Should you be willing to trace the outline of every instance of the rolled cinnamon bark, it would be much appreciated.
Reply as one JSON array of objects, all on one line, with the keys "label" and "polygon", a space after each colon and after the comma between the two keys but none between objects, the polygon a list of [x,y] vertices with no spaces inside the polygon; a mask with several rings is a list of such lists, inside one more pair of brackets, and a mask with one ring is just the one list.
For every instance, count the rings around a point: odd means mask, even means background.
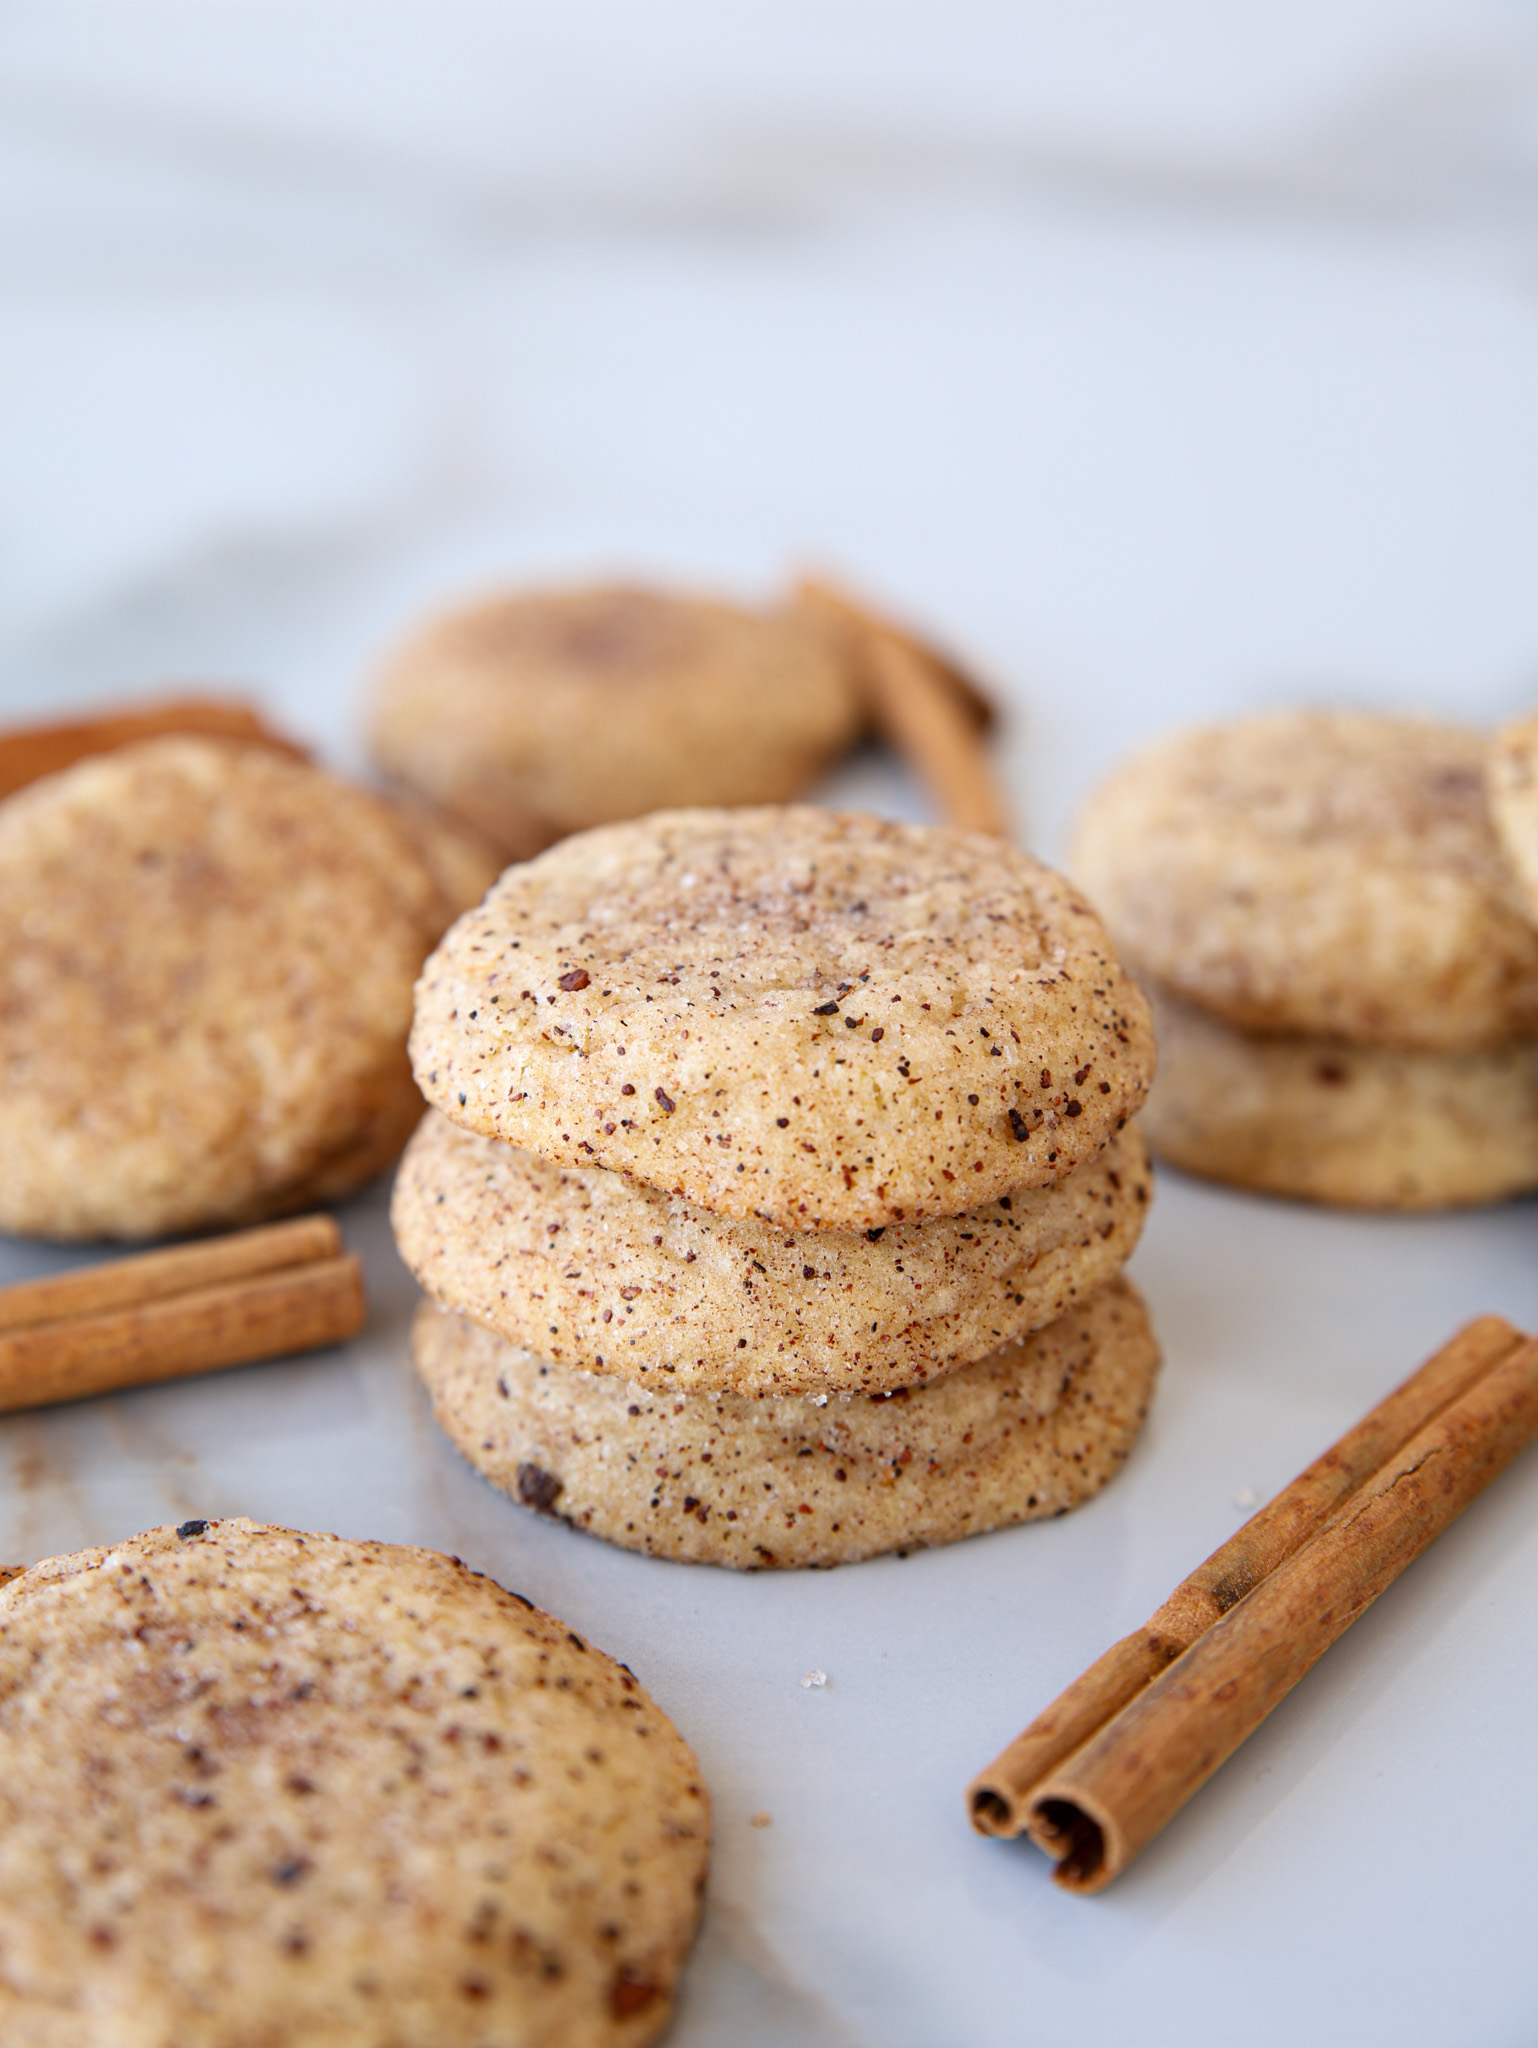
[{"label": "rolled cinnamon bark", "polygon": [[906,759],[929,790],[947,824],[1009,837],[1008,810],[983,746],[987,701],[962,674],[908,635],[870,613],[829,584],[811,577],[802,579],[795,590],[798,601],[841,627],[853,640],[876,725]]},{"label": "rolled cinnamon bark", "polygon": [[1142,1629],[1120,1640],[1072,1684],[972,1783],[967,1798],[973,1825],[984,1835],[1011,1836],[1026,1830],[1043,1781],[1324,1525],[1325,1521],[1425,1425],[1528,1339],[1502,1317],[1485,1316],[1467,1325],[1189,1575]]},{"label": "rolled cinnamon bark", "polygon": [[273,731],[250,706],[235,700],[191,696],[64,723],[18,727],[0,732],[0,798],[43,776],[59,772],[84,758],[141,740],[169,734],[192,734],[221,737],[264,746],[301,758],[305,750]]},{"label": "rolled cinnamon bark", "polygon": [[44,1279],[18,1283],[0,1290],[0,1333],[125,1308],[315,1261],[336,1258],[342,1251],[341,1232],[331,1215],[316,1214],[118,1259]]},{"label": "rolled cinnamon bark", "polygon": [[1414,1437],[1331,1518],[1325,1527],[1207,1633],[1096,1736],[1036,1788],[1029,1823],[1032,1838],[1058,1860],[1057,1882],[1074,1891],[1096,1892],[1118,1875],[1387,1586],[1446,1528],[1538,1433],[1538,1342],[1527,1341]]},{"label": "rolled cinnamon bark", "polygon": [[125,1387],[156,1382],[313,1349],[342,1341],[359,1331],[366,1315],[361,1270],[357,1257],[341,1255],[133,1304],[14,1329],[0,1336],[0,1412],[52,1404]]}]

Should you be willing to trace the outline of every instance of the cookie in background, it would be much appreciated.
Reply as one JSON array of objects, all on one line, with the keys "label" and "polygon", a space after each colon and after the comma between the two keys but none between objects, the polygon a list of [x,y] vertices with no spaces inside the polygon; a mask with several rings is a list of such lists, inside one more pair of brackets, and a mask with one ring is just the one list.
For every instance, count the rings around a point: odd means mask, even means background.
[{"label": "cookie in background", "polygon": [[972,677],[928,643],[821,578],[804,577],[782,603],[756,609],[627,584],[508,594],[445,614],[415,633],[389,661],[374,690],[369,720],[374,757],[390,777],[476,825],[514,859],[529,857],[569,833],[667,808],[788,801],[802,795],[861,738],[878,733],[908,760],[946,823],[1007,833],[1008,809],[983,750],[994,709]]},{"label": "cookie in background", "polygon": [[1516,878],[1526,915],[1538,924],[1538,711],[1499,729],[1490,747],[1486,763],[1487,794],[1495,831]]},{"label": "cookie in background", "polygon": [[375,690],[369,721],[374,758],[391,777],[474,823],[513,858],[525,858],[570,832],[663,807],[776,801],[800,795],[853,743],[865,722],[857,678],[840,637],[790,607],[759,610],[632,586],[612,585],[504,596],[446,614],[415,633],[387,664]]},{"label": "cookie in background", "polygon": [[1175,734],[1125,762],[1089,797],[1074,838],[1070,864],[1153,1003],[1161,1058],[1142,1129],[1155,1155],[1209,1179],[1343,1206],[1415,1210],[1491,1201],[1538,1187],[1538,938],[1486,807],[1486,736],[1428,719],[1301,711]]},{"label": "cookie in background", "polygon": [[146,1238],[248,1222],[334,1199],[391,1163],[421,1112],[405,1051],[415,973],[444,928],[485,890],[496,860],[460,823],[412,812],[322,771],[268,732],[175,733],[100,750],[16,789],[0,803],[0,1147],[0,1228],[49,1239]]}]

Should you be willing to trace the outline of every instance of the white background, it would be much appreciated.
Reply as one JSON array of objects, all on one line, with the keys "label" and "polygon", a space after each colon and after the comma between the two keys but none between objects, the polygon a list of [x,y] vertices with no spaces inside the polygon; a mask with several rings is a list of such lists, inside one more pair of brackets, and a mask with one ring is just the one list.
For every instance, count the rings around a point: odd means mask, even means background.
[{"label": "white background", "polygon": [[[894,602],[972,656],[1011,707],[1002,757],[1026,841],[1050,857],[1087,783],[1129,744],[1178,720],[1298,699],[1408,706],[1492,722],[1538,700],[1538,17],[1531,7],[1309,0],[1288,4],[726,4],[79,6],[0,8],[0,711],[16,717],[192,681],[244,686],[341,765],[360,766],[359,711],[371,667],[422,607],[499,579],[626,569],[755,593],[814,559]],[[531,1595],[633,1665],[698,1748],[719,1816],[710,1910],[673,2039],[678,2048],[1013,2048],[1017,2042],[1524,2045],[1538,2037],[1529,1842],[1538,1819],[1538,1465],[1521,1463],[1342,1643],[1132,1872],[1096,1902],[1056,1894],[1033,1850],[972,1838],[960,1799],[971,1772],[1243,1518],[1235,1495],[1273,1491],[1466,1316],[1489,1307],[1538,1325],[1532,1204],[1447,1219],[1344,1218],[1204,1189],[1166,1174],[1136,1271],[1168,1359],[1151,1426],[1122,1477],[1067,1521],[823,1575],[737,1577],[634,1559],[518,1512],[463,1468],[435,1431],[403,1361],[412,1290],[390,1249],[380,1190],[343,1216],[369,1260],[374,1319],[347,1352],[0,1423],[2,1554],[23,1561],[189,1514],[237,1513],[447,1547]],[[862,761],[836,790],[918,816],[919,799],[888,766]],[[55,1268],[69,1255],[0,1242],[0,1279]]]}]

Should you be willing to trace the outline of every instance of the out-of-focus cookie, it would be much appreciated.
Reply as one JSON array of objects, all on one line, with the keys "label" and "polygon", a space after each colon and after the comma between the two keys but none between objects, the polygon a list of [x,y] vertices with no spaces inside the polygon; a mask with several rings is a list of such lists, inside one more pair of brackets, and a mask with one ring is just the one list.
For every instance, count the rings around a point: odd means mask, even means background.
[{"label": "out-of-focus cookie", "polygon": [[408,1147],[396,1183],[391,1215],[401,1255],[433,1298],[550,1360],[693,1389],[720,1388],[756,1395],[848,1389],[865,1393],[918,1383],[1041,1327],[1118,1272],[1134,1248],[1147,1212],[1150,1183],[1146,1152],[1134,1126],[1116,1136],[1096,1158],[1045,1188],[1020,1191],[964,1215],[870,1232],[790,1232],[761,1220],[728,1220],[608,1170],[562,1168],[514,1146],[466,1132],[431,1111]]},{"label": "out-of-focus cookie", "polygon": [[1538,924],[1538,713],[1504,726],[1492,742],[1486,761],[1487,793],[1495,830],[1521,890],[1524,908],[1530,920]]},{"label": "out-of-focus cookie", "polygon": [[1495,1201],[1538,1188],[1538,1037],[1468,1053],[1410,1052],[1330,1040],[1245,1034],[1162,991],[1152,989],[1160,1051],[1160,1072],[1139,1124],[1159,1159],[1204,1177],[1260,1191],[1349,1207],[1395,1210],[1426,1210]]},{"label": "out-of-focus cookie", "polygon": [[1022,1187],[1043,1186],[1093,1157],[1139,1107],[1154,1069],[1146,1002],[1119,966],[1099,920],[1064,879],[995,837],[804,807],[673,812],[580,835],[504,875],[480,908],[459,920],[426,966],[418,989],[412,1058],[423,1093],[454,1121],[566,1165],[615,1167],[724,1216],[766,1216],[791,1229],[865,1229],[969,1211]]},{"label": "out-of-focus cookie", "polygon": [[443,927],[480,902],[507,863],[498,847],[475,827],[442,808],[408,791],[394,794],[389,801],[410,834],[417,852],[431,875],[449,912]]},{"label": "out-of-focus cookie", "polygon": [[128,746],[27,786],[0,806],[0,1229],[54,1238],[145,1237],[254,1219],[343,1191],[389,1163],[421,1111],[405,1054],[415,971],[458,904],[391,806],[310,766],[264,748],[179,736]]},{"label": "out-of-focus cookie", "polygon": [[1484,779],[1486,743],[1478,733],[1428,720],[1317,712],[1271,716],[1176,735],[1129,760],[1095,791],[1078,826],[1071,865],[1131,967],[1204,1009],[1252,1031],[1297,1033],[1424,1051],[1474,1051],[1538,1033],[1538,934],[1524,919],[1487,812]]},{"label": "out-of-focus cookie", "polygon": [[772,802],[800,795],[855,738],[864,719],[858,677],[842,643],[795,609],[756,613],[718,602],[619,585],[505,597],[445,616],[416,635],[391,661],[378,687],[372,713],[373,750],[386,771],[478,825],[513,856],[526,857],[565,833],[667,806]]},{"label": "out-of-focus cookie", "polygon": [[1144,1419],[1159,1359],[1141,1298],[1120,1278],[1035,1335],[927,1385],[890,1394],[768,1398],[628,1386],[622,1379],[555,1366],[432,1303],[418,1310],[412,1349],[440,1423],[468,1460],[517,1500],[627,1548],[674,1559],[745,1567],[829,1565],[943,1542],[1066,1511],[1103,1486],[1126,1457]]},{"label": "out-of-focus cookie", "polygon": [[276,2048],[480,2048],[492,2042],[638,2048],[662,2031],[696,1918],[708,1847],[708,1807],[690,1751],[628,1671],[516,1595],[430,1551],[279,1530],[244,1521],[192,1522],[37,1566],[0,1590],[0,2030],[8,2048]]}]

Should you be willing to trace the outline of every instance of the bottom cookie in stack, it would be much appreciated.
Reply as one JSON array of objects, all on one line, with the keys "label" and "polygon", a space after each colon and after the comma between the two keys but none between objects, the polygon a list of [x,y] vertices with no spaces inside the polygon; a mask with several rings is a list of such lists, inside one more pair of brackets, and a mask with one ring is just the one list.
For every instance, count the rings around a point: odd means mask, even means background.
[{"label": "bottom cookie in stack", "polygon": [[1162,1161],[1206,1178],[1345,1207],[1422,1210],[1499,1201],[1538,1187],[1538,1039],[1527,1038],[1487,1050],[1445,1053],[1356,1044],[1340,1039],[1264,1036],[1237,1029],[1148,981],[1160,1042],[1160,1076],[1140,1123]]},{"label": "bottom cookie in stack", "polygon": [[1144,1421],[1159,1358],[1146,1310],[1131,1283],[1118,1277],[1081,1300],[1048,1326],[928,1383],[877,1394],[770,1395],[639,1387],[620,1377],[551,1364],[455,1311],[425,1302],[413,1327],[413,1354],[441,1425],[469,1461],[517,1500],[621,1546],[679,1560],[752,1568],[823,1566],[948,1542],[1011,1524],[1063,1514],[1103,1486],[1126,1457]]}]

